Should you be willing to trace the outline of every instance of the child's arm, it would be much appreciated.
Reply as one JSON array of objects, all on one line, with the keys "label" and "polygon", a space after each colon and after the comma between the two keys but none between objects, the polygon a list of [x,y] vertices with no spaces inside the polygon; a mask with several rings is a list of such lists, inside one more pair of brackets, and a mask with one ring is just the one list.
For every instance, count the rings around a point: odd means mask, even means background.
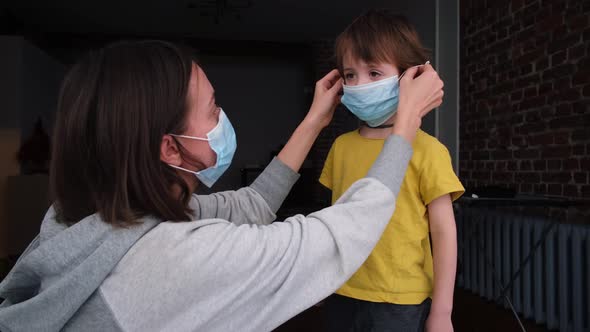
[{"label": "child's arm", "polygon": [[432,304],[429,316],[426,325],[426,331],[453,331],[451,319],[456,270],[457,254],[456,225],[452,205],[451,197],[448,193],[432,201],[428,206],[428,211],[433,250],[434,276],[434,286]]}]

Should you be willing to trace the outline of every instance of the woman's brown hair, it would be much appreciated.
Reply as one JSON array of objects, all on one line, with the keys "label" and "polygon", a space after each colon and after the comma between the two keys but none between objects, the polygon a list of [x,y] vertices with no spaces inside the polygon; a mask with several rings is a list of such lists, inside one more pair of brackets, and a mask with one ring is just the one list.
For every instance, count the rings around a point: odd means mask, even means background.
[{"label": "woman's brown hair", "polygon": [[54,132],[50,179],[51,190],[54,197],[58,220],[67,224],[72,224],[94,213],[99,213],[105,222],[121,226],[131,225],[143,216],[150,215],[165,220],[189,220],[191,211],[187,206],[191,196],[189,188],[176,171],[160,161],[160,147],[164,134],[184,132],[187,112],[187,92],[193,66],[195,60],[192,51],[164,41],[132,41],[116,43],[88,54],[72,67],[62,83],[58,104],[58,113]]},{"label": "woman's brown hair", "polygon": [[335,53],[337,66],[342,76],[344,59],[349,56],[356,59],[360,59],[368,63],[388,63],[396,65],[401,72],[413,66],[425,63],[429,56],[429,50],[423,47],[415,29],[405,17],[394,14],[386,10],[377,10],[373,9],[356,18],[338,37],[335,44]]}]

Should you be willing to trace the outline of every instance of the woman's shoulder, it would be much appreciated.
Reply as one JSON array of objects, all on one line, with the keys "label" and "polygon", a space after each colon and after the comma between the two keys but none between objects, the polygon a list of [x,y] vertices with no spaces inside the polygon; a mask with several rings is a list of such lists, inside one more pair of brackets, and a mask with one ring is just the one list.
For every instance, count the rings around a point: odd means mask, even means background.
[{"label": "woman's shoulder", "polygon": [[[175,257],[187,264],[201,264],[208,254],[216,248],[220,249],[233,242],[235,246],[239,244],[237,240],[240,227],[224,219],[203,219],[183,222],[176,222],[166,221],[160,223],[141,238],[137,242],[127,256],[132,261],[143,261],[143,257],[150,257],[154,260],[167,263],[162,263],[163,266],[168,264],[168,259]],[[178,263],[177,269],[190,269],[191,267],[185,264]],[[188,255],[191,257],[184,257]]]},{"label": "woman's shoulder", "polygon": [[165,233],[183,233],[187,232],[192,234],[196,231],[204,229],[211,229],[209,230],[220,229],[230,227],[234,224],[226,220],[218,218],[213,218],[209,219],[202,219],[198,220],[175,222],[177,221],[168,221],[162,222],[151,231],[159,231]]},{"label": "woman's shoulder", "polygon": [[177,242],[179,246],[189,246],[193,245],[198,246],[205,244],[210,245],[212,240],[218,238],[223,238],[227,240],[242,242],[248,242],[240,240],[246,240],[251,236],[256,237],[272,224],[266,225],[261,225],[248,223],[242,224],[237,224],[221,218],[212,218],[210,219],[204,219],[181,222],[162,222],[149,232],[150,237],[149,241]]}]

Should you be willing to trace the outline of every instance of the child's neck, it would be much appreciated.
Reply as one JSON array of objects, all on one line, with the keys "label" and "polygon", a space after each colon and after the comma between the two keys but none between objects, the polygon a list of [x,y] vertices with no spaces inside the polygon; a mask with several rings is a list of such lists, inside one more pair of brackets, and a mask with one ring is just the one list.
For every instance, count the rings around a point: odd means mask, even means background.
[{"label": "child's neck", "polygon": [[362,137],[372,139],[385,139],[391,135],[392,129],[389,125],[393,126],[394,122],[394,118],[387,120],[384,124],[380,125],[385,127],[381,128],[372,128],[366,125],[362,125],[359,129],[359,133]]}]

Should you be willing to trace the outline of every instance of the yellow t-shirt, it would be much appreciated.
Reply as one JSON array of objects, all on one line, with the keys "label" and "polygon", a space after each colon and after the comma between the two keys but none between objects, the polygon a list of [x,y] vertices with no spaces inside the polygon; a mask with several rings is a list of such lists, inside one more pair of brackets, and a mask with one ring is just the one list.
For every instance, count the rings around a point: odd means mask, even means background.
[{"label": "yellow t-shirt", "polygon": [[[391,220],[374,250],[357,272],[336,292],[341,295],[372,302],[383,302],[399,304],[419,304],[432,295],[433,283],[433,263],[430,244],[427,205],[435,199],[449,193],[454,201],[464,193],[464,188],[454,172],[448,150],[435,138],[419,130],[413,143],[414,152],[409,165],[396,202],[396,208]],[[332,191],[332,204],[356,181],[364,177],[382,149],[385,140],[364,138],[356,130],[339,136],[332,146],[320,177],[320,182]]]}]

